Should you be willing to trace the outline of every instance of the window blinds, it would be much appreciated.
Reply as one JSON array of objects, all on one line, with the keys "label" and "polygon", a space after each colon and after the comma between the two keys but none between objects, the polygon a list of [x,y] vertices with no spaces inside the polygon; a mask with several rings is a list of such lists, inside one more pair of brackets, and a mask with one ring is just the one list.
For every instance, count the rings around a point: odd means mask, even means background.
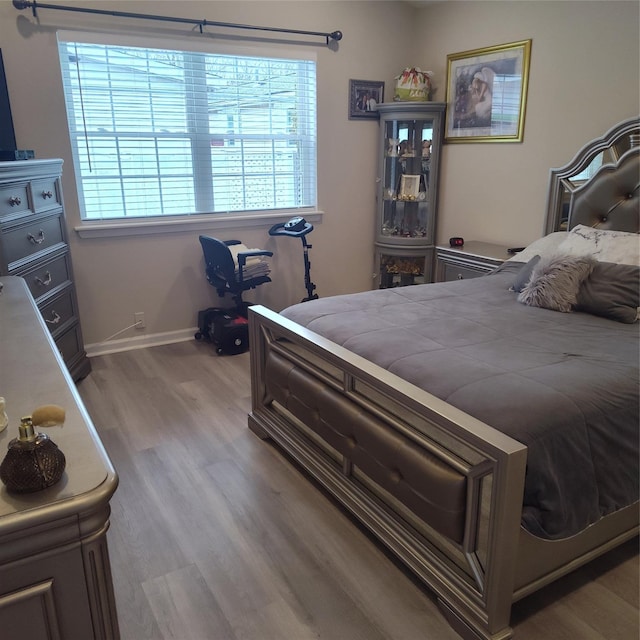
[{"label": "window blinds", "polygon": [[67,112],[83,219],[88,220],[316,207],[316,84],[315,61],[245,56],[62,41],[59,47]]}]

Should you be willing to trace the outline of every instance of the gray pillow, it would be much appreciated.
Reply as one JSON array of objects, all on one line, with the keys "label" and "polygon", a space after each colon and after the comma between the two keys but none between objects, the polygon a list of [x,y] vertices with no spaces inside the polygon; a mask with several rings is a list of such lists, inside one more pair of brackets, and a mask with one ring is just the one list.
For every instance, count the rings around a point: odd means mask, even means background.
[{"label": "gray pillow", "polygon": [[638,319],[638,307],[640,307],[640,267],[632,265],[603,262],[598,262],[587,279],[582,282],[577,297],[576,310],[608,318],[623,323],[635,323]]},{"label": "gray pillow", "polygon": [[540,260],[534,267],[529,281],[518,295],[518,301],[528,305],[564,312],[570,312],[577,303],[577,296],[581,283],[589,276],[597,261],[589,256],[553,256]]},{"label": "gray pillow", "polygon": [[539,262],[541,258],[541,255],[536,255],[528,261],[520,270],[509,290],[520,293],[528,283],[534,268]]}]

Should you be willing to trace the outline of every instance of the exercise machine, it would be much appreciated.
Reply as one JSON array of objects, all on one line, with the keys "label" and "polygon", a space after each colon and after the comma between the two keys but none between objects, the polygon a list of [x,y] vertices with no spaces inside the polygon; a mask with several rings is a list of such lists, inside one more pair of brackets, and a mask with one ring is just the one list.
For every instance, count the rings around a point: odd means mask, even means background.
[{"label": "exercise machine", "polygon": [[313,300],[318,298],[318,294],[314,292],[317,286],[311,281],[310,272],[309,250],[313,246],[307,242],[306,236],[314,229],[313,225],[308,222],[303,217],[295,217],[284,223],[279,223],[272,226],[268,232],[270,236],[287,236],[301,239],[303,247],[304,264],[305,272],[304,278],[307,295],[301,302]]}]

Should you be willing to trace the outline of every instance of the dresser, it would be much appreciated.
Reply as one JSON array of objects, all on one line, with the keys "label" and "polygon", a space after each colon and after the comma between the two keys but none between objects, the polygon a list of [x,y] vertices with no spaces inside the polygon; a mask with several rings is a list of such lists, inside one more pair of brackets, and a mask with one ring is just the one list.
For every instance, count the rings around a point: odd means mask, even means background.
[{"label": "dresser", "polygon": [[67,240],[63,197],[61,183],[62,159],[0,162],[0,275],[12,275],[24,278],[62,357],[74,380],[84,378],[90,372],[90,362],[84,349],[70,255]]},{"label": "dresser", "polygon": [[470,241],[461,247],[436,246],[436,282],[442,282],[479,277],[491,271],[513,256],[509,254],[506,246],[478,241]]},{"label": "dresser", "polygon": [[106,534],[109,524],[111,498],[117,486],[118,479],[59,352],[23,278],[2,275],[0,283],[0,396],[5,398],[9,425],[0,435],[0,460],[5,458],[9,442],[17,436],[20,417],[32,414],[38,406],[55,403],[66,411],[65,425],[37,429],[46,433],[66,456],[66,467],[61,480],[45,490],[24,494],[10,493],[0,482],[0,637],[5,640],[117,640],[119,635]]}]

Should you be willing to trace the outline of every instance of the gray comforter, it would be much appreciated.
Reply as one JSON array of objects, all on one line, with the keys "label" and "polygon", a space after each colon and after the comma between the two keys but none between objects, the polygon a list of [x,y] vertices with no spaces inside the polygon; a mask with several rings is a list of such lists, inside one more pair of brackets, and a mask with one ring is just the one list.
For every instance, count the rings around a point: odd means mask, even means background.
[{"label": "gray comforter", "polygon": [[563,313],[522,305],[508,288],[522,264],[509,262],[499,270],[480,279],[379,290],[306,302],[286,309],[281,314],[390,371],[516,439],[528,447],[527,469],[522,526],[537,536],[555,539],[575,534],[605,515],[638,500],[639,348],[638,323],[629,325],[583,313]]}]

